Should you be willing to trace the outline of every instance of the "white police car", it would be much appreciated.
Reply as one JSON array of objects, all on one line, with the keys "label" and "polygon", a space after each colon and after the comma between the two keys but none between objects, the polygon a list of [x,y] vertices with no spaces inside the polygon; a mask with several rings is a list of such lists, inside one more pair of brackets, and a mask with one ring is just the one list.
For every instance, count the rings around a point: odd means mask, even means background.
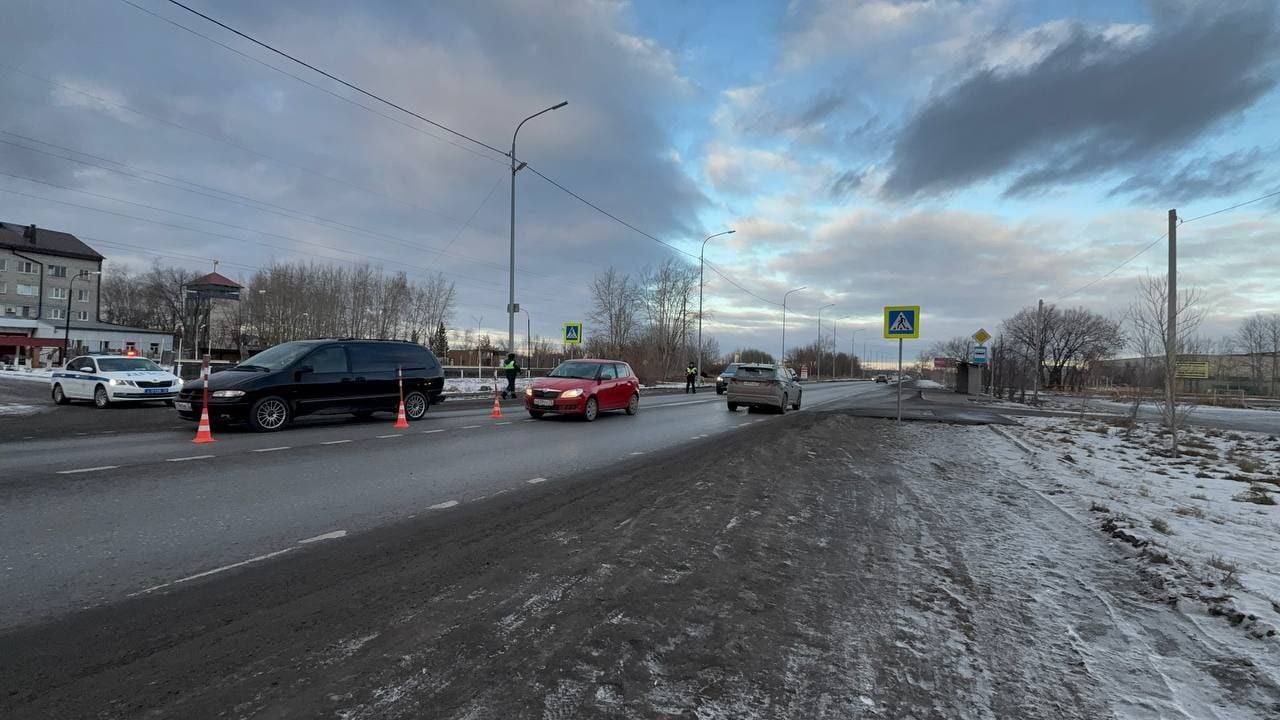
[{"label": "white police car", "polygon": [[74,358],[62,368],[54,371],[51,377],[52,398],[56,404],[65,405],[74,400],[91,400],[98,408],[105,408],[114,403],[146,401],[162,401],[171,406],[182,386],[182,381],[176,376],[166,371],[147,358],[115,355],[85,355]]}]

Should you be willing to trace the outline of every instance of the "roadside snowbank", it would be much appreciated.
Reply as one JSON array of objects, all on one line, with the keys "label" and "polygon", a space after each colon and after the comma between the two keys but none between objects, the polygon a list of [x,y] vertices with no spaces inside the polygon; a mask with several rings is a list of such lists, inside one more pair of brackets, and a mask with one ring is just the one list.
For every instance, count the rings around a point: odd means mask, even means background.
[{"label": "roadside snowbank", "polygon": [[9,379],[32,382],[47,383],[51,380],[52,369],[38,368],[33,370],[0,370],[0,380]]},{"label": "roadside snowbank", "polygon": [[915,382],[916,388],[923,389],[946,389],[946,386],[931,380],[923,379]]},{"label": "roadside snowbank", "polygon": [[[1050,418],[1026,418],[1024,426],[1001,430],[1019,441],[1055,483],[1041,491],[1048,495],[1064,495],[1063,502],[1094,514],[1102,530],[1140,550],[1152,571],[1165,579],[1171,603],[1186,598],[1202,604],[1211,615],[1220,615],[1255,639],[1274,639],[1280,622],[1280,570],[1273,562],[1280,552],[1280,440],[1274,435],[1195,428],[1183,430],[1180,458],[1166,457],[1167,435],[1154,423],[1139,423],[1127,431],[1123,422]],[[1025,461],[1016,450],[1008,449],[1014,462]]]}]

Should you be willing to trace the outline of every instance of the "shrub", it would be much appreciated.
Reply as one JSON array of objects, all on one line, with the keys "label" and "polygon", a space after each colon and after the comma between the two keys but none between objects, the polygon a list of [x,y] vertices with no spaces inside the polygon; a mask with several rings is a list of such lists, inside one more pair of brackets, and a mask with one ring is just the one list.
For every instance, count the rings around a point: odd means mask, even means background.
[{"label": "shrub", "polygon": [[1204,512],[1199,508],[1193,506],[1189,507],[1180,506],[1173,510],[1174,514],[1182,516],[1188,516],[1202,519],[1204,516]]},{"label": "shrub", "polygon": [[1168,535],[1173,534],[1171,529],[1166,521],[1161,518],[1154,518],[1150,520],[1150,526],[1158,532]]}]

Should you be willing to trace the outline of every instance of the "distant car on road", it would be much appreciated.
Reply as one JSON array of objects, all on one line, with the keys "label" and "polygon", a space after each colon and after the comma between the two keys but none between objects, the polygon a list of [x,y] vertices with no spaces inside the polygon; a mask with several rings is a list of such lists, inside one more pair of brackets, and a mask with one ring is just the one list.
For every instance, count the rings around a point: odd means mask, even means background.
[{"label": "distant car on road", "polygon": [[716,391],[717,395],[723,395],[727,391],[728,381],[735,373],[740,364],[738,363],[732,363],[725,368],[716,378]]},{"label": "distant car on road", "polygon": [[790,369],[772,364],[753,363],[739,365],[735,373],[728,381],[727,396],[727,409],[732,413],[742,406],[754,409],[771,409],[783,414],[789,409],[799,410],[802,402],[802,389]]},{"label": "distant car on road", "polygon": [[[443,373],[439,362],[427,347],[403,341],[347,340],[308,340],[283,343],[263,351],[232,368],[211,374],[208,381],[210,421],[215,423],[246,422],[255,432],[279,431],[299,416],[320,413],[348,413],[365,418],[379,411],[395,412],[399,407],[401,377],[406,416],[411,421],[421,420],[443,391]],[[204,380],[187,381],[175,405],[180,416],[188,420],[199,420],[203,406]]]},{"label": "distant car on road", "polygon": [[875,377],[875,383],[883,383],[887,384],[889,382],[886,375],[880,374]]},{"label": "distant car on road", "polygon": [[147,358],[115,355],[84,355],[72,359],[61,369],[51,373],[51,396],[56,404],[65,405],[74,400],[90,400],[99,408],[106,408],[115,403],[157,401],[172,404],[182,385],[182,381]]},{"label": "distant car on road", "polygon": [[638,413],[639,397],[639,381],[629,365],[625,362],[601,359],[577,359],[563,362],[546,377],[536,379],[525,391],[525,405],[530,417],[537,419],[549,413],[581,416],[586,422],[594,421],[600,412],[623,409],[628,416]]}]

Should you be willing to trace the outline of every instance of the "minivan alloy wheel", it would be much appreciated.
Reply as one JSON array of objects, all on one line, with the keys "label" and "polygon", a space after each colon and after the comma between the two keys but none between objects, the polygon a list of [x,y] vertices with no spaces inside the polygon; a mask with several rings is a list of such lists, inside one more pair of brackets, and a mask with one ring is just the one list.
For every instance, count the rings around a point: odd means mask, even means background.
[{"label": "minivan alloy wheel", "polygon": [[426,396],[422,392],[413,391],[406,395],[404,399],[406,415],[409,420],[419,420],[425,416],[429,407],[429,402]]},{"label": "minivan alloy wheel", "polygon": [[253,409],[253,420],[256,428],[266,431],[280,430],[288,421],[289,413],[288,407],[282,399],[274,397],[268,397],[258,402]]}]

